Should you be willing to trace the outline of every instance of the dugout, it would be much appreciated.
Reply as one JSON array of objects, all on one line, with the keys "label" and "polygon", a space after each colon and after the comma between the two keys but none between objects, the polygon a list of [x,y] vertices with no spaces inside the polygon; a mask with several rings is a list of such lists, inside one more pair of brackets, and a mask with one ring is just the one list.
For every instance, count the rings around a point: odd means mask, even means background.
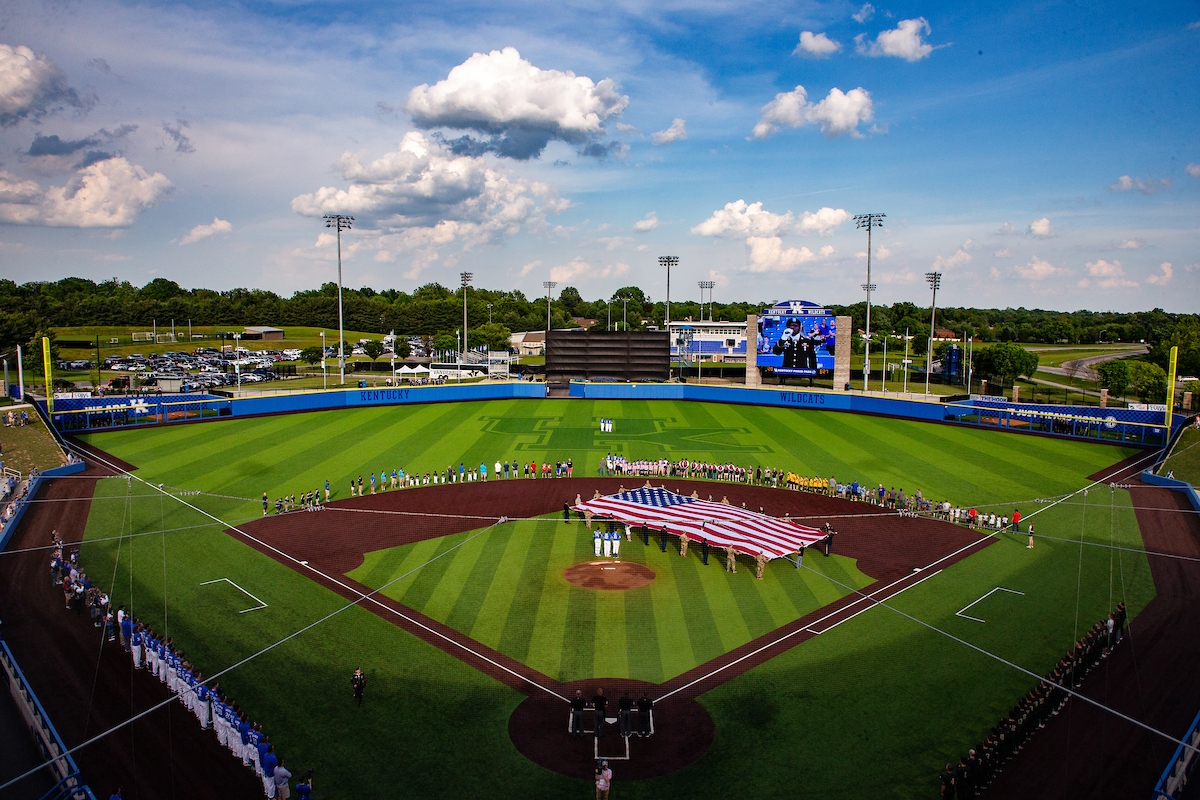
[{"label": "dugout", "polygon": [[548,331],[546,341],[546,378],[547,382],[578,380],[613,380],[625,382],[641,382],[666,381],[670,379],[670,345],[668,332],[662,331],[587,331],[578,329]]}]

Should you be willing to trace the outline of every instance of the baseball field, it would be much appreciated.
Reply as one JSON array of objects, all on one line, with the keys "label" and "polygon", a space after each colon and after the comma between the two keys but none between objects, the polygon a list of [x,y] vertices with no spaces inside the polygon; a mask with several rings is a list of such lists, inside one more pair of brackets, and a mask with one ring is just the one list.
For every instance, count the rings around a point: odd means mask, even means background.
[{"label": "baseball field", "polygon": [[[133,468],[132,476],[96,479],[80,558],[89,575],[157,632],[167,634],[266,730],[294,773],[313,766],[325,797],[590,797],[591,745],[567,738],[565,693],[598,685],[662,697],[653,739],[632,741],[629,761],[615,761],[614,797],[673,798],[737,786],[736,796],[931,797],[941,765],[973,746],[1037,680],[1068,648],[1121,599],[1134,617],[1156,594],[1128,491],[1091,481],[1142,450],[852,414],[672,401],[513,400],[320,412],[89,434],[82,441]],[[653,570],[652,582],[622,591],[593,590],[563,578],[568,567],[594,560],[590,532],[561,520],[562,502],[643,484],[645,479],[597,478],[597,463],[608,452],[634,459],[679,458],[762,466],[895,488],[1006,516],[1017,508],[1037,525],[1037,542],[885,513],[867,505],[798,492],[696,481],[679,486],[839,530],[833,555],[770,563],[761,582],[746,559],[736,575],[655,539],[622,542],[621,559]],[[575,464],[571,480],[516,480],[423,487],[349,498],[350,481],[373,471],[431,472],[453,466],[569,459]],[[329,510],[263,517],[261,500],[321,488],[328,479],[334,492]],[[368,676],[364,707],[352,703],[348,678],[357,666]],[[615,419],[615,433],[599,433],[600,418]],[[614,735],[604,752],[624,755]]]}]

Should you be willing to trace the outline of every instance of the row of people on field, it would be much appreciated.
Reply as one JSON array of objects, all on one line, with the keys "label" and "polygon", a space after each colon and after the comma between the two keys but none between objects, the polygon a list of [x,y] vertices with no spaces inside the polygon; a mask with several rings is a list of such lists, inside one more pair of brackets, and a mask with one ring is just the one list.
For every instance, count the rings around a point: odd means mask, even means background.
[{"label": "row of people on field", "polygon": [[[227,747],[246,765],[254,768],[268,798],[289,798],[291,794],[289,786],[291,775],[260,726],[250,722],[245,713],[222,692],[218,684],[206,685],[199,670],[188,661],[170,637],[160,637],[120,605],[114,610],[107,593],[99,586],[92,583],[77,562],[78,550],[67,552],[56,531],[52,535],[51,578],[55,586],[62,586],[67,608],[81,615],[87,613],[93,626],[102,629],[106,641],[119,643],[130,656],[135,669],[146,669],[177,695],[182,705],[194,714],[203,728],[213,727],[221,744]],[[311,778],[296,785],[296,797],[301,798],[311,797]]]},{"label": "row of people on field", "polygon": [[1059,714],[1071,697],[1066,690],[1080,687],[1085,676],[1108,656],[1122,639],[1126,616],[1125,602],[1120,602],[1106,620],[1096,623],[1056,664],[1043,680],[1022,698],[1007,716],[1000,719],[983,742],[960,759],[957,765],[948,763],[940,777],[940,796],[945,800],[972,798],[992,783],[1008,761],[1021,750],[1036,731],[1042,729],[1050,718]]}]

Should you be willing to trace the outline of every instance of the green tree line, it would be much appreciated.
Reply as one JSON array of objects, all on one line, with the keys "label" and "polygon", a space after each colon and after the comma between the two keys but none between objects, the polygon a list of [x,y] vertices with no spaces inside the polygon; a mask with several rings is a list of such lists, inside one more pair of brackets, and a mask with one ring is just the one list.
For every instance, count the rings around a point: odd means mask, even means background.
[{"label": "green tree line", "polygon": [[[214,325],[297,325],[332,328],[338,321],[337,287],[332,282],[285,297],[266,290],[238,288],[225,291],[186,288],[160,277],[141,287],[115,279],[99,282],[74,277],[52,282],[17,283],[0,279],[0,353],[35,340],[53,327],[107,325],[148,328],[154,321]],[[1179,374],[1200,374],[1200,315],[1172,314],[1159,309],[1130,313],[1081,311],[1065,312],[1023,308],[987,309],[949,307],[937,309],[937,326],[987,342],[1095,343],[1145,341],[1151,350],[1146,360],[1165,369],[1171,345],[1180,347]],[[345,327],[350,330],[453,338],[462,324],[463,290],[430,283],[411,291],[342,288]],[[575,286],[565,286],[549,303],[549,324],[556,328],[577,326],[575,319],[595,319],[597,329],[620,328],[624,319],[631,330],[664,323],[667,305],[636,286],[621,287],[609,297],[586,301]],[[500,340],[502,331],[541,330],[547,326],[547,297],[526,297],[522,292],[468,288],[467,314],[472,346]],[[907,302],[871,306],[872,334],[911,334],[913,353],[923,356],[929,335],[929,309]],[[705,306],[703,317],[739,322],[776,302],[739,301]],[[699,300],[677,298],[670,303],[672,319],[702,318]],[[852,317],[855,330],[865,329],[866,303],[830,307],[835,314]]]}]

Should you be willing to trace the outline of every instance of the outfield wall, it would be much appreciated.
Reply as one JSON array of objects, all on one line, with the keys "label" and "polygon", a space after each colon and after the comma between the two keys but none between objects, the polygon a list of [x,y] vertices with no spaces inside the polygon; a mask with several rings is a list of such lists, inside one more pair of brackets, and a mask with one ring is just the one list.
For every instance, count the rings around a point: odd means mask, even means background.
[{"label": "outfield wall", "polygon": [[575,382],[570,385],[570,396],[591,399],[655,399],[704,401],[860,413],[929,421],[943,421],[1112,442],[1161,446],[1166,438],[1161,412],[1010,403],[989,399],[948,403],[937,400],[914,400],[780,386],[755,388],[690,384],[628,384]]},{"label": "outfield wall", "polygon": [[[374,406],[504,399],[539,399],[547,396],[547,385],[543,383],[513,381],[500,383],[428,386],[360,388],[303,391],[235,398],[220,397],[206,394],[98,397],[57,399],[52,417],[55,429],[60,432],[77,432],[218,418]],[[40,410],[46,415],[46,400],[35,400]]]},{"label": "outfield wall", "polygon": [[[1167,438],[1161,412],[1085,407],[1010,403],[986,397],[947,403],[936,399],[905,399],[782,386],[757,388],[673,383],[637,383],[573,382],[570,386],[570,397],[593,399],[684,400],[849,412],[927,421],[949,422],[1126,444],[1161,447]],[[125,398],[77,398],[55,401],[54,424],[59,431],[80,431],[208,419],[375,406],[508,399],[541,399],[547,397],[547,383],[513,381],[481,384],[317,390],[234,398],[205,395],[171,395]]]},{"label": "outfield wall", "polygon": [[627,384],[574,382],[570,386],[570,396],[591,399],[640,399],[685,400],[802,408],[829,411],[847,411],[939,421],[944,419],[943,403],[919,400],[904,400],[817,390],[781,387],[752,388],[733,386],[708,386],[701,384]]},{"label": "outfield wall", "polygon": [[362,388],[309,392],[283,395],[236,398],[232,401],[232,416],[240,416],[357,407],[522,398],[545,398],[547,389],[545,383],[514,382],[431,386]]}]

